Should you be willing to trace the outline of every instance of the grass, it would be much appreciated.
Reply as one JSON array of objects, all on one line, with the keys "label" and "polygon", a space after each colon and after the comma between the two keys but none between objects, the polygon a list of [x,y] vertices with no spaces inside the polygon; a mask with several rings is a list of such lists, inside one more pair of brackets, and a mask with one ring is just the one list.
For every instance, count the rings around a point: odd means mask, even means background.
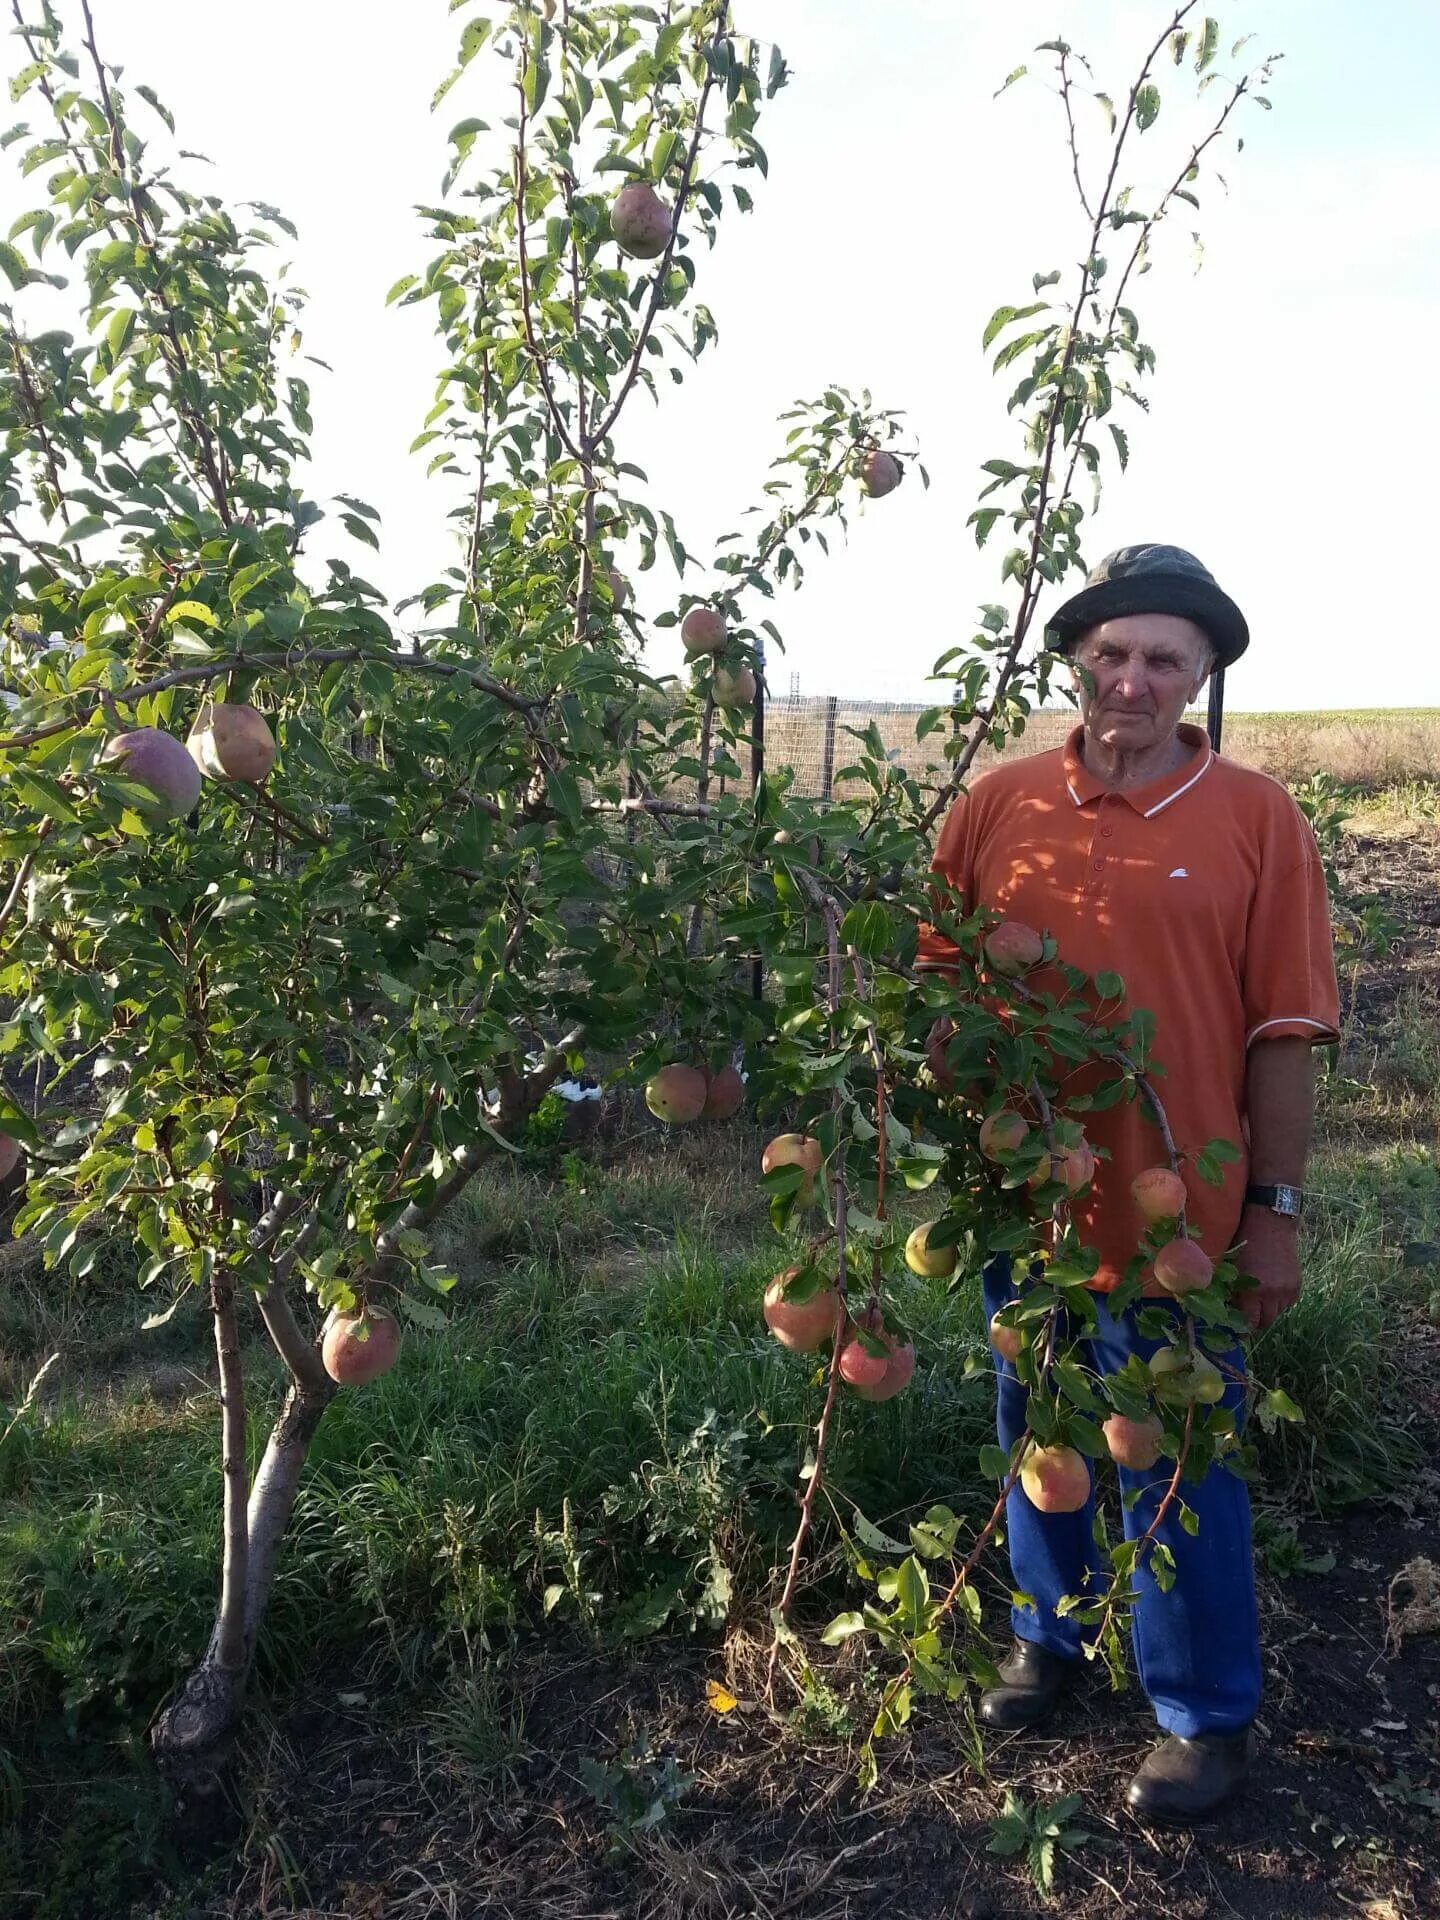
[{"label": "grass", "polygon": [[[523,1711],[496,1679],[495,1655],[542,1632],[607,1640],[712,1627],[727,1615],[763,1633],[776,1564],[793,1525],[795,1477],[818,1403],[814,1373],[763,1337],[757,1300],[778,1259],[753,1183],[758,1137],[739,1124],[693,1136],[619,1143],[598,1160],[557,1152],[542,1176],[500,1168],[477,1182],[449,1253],[462,1278],[450,1337],[410,1339],[398,1369],[377,1387],[339,1399],[321,1429],[283,1556],[257,1682],[277,1705],[304,1695],[320,1670],[357,1673],[382,1695],[405,1689],[438,1746],[480,1774],[504,1774],[524,1745]],[[219,1516],[208,1331],[187,1311],[147,1336],[124,1260],[111,1256],[82,1287],[39,1273],[11,1248],[0,1287],[0,1396],[13,1407],[47,1354],[60,1353],[45,1395],[0,1446],[0,1888],[45,1887],[26,1907],[41,1920],[123,1911],[129,1888],[174,1875],[142,1744],[150,1714],[203,1646],[213,1608]],[[1323,1085],[1304,1298],[1255,1349],[1256,1372],[1291,1391],[1307,1418],[1264,1439],[1262,1502],[1284,1524],[1355,1501],[1407,1497],[1423,1445],[1397,1328],[1424,1298],[1430,1275],[1405,1263],[1405,1249],[1440,1241],[1440,1021],[1429,982],[1400,966],[1359,979],[1360,1023]],[[974,1461],[991,1415],[976,1287],[914,1282],[902,1302],[924,1361],[908,1397],[843,1419],[833,1465],[835,1495],[891,1531],[936,1498],[971,1509],[988,1500]],[[831,1514],[821,1513],[817,1612],[851,1603]],[[251,1333],[252,1449],[259,1449],[279,1378],[267,1348]],[[1361,823],[1385,836],[1399,808],[1374,803]]]}]

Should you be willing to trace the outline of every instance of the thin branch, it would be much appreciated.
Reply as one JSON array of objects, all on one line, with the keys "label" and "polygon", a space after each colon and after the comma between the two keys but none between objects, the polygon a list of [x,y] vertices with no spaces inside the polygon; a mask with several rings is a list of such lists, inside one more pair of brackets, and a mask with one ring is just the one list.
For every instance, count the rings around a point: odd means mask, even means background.
[{"label": "thin branch", "polygon": [[41,846],[53,829],[54,821],[48,815],[42,822],[37,833],[36,845],[25,854],[18,868],[10,891],[0,911],[0,933],[2,933],[23,894]]},{"label": "thin branch", "polygon": [[[666,247],[656,266],[649,302],[625,374],[611,405],[600,422],[587,437],[586,445],[591,450],[603,444],[610,434],[637,378],[648,341],[663,300],[669,271],[699,151],[707,104],[715,79],[714,59],[707,58],[707,72],[696,106],[695,122],[676,194],[670,233]],[[719,0],[709,53],[714,54],[729,32],[729,0]]]},{"label": "thin branch", "polygon": [[77,711],[69,717],[26,732],[0,737],[0,751],[24,747],[84,724],[94,714],[112,704],[131,705],[150,695],[176,685],[207,683],[235,671],[279,669],[298,671],[311,665],[362,662],[382,664],[395,672],[462,680],[514,711],[527,715],[542,711],[548,703],[544,698],[522,696],[478,670],[412,653],[382,652],[358,647],[313,649],[279,654],[247,654],[206,664],[172,670],[147,682],[95,696],[86,691],[59,697],[74,702]]}]

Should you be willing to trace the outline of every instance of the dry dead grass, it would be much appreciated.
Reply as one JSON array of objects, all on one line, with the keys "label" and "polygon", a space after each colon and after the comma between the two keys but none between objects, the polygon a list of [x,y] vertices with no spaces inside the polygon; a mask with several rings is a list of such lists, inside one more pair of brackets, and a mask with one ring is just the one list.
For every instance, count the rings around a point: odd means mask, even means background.
[{"label": "dry dead grass", "polygon": [[[1228,713],[1222,745],[1227,756],[1291,783],[1321,769],[1342,781],[1370,787],[1440,780],[1440,709],[1341,710],[1306,713]],[[898,753],[903,764],[917,775],[945,766],[943,731],[917,743],[914,731],[920,705],[839,700],[834,711],[832,769],[837,774],[858,756],[858,743],[846,729],[861,731],[873,720],[888,751]],[[813,795],[822,792],[829,716],[825,699],[773,699],[766,709],[766,759],[771,770],[786,766],[796,769],[796,792]],[[1076,722],[1072,709],[1037,713],[1008,752],[1026,754],[1058,747]],[[997,757],[985,749],[975,763],[982,769]],[[853,783],[835,781],[836,794],[853,791]]]}]

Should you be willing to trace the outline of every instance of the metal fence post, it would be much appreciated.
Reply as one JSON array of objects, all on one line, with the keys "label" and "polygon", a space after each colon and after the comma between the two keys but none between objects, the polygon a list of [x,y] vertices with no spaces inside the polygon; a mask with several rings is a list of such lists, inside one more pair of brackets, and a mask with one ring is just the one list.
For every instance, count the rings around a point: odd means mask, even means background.
[{"label": "metal fence post", "polygon": [[[765,723],[766,701],[764,640],[758,637],[755,644],[757,657],[756,688],[752,714],[750,765],[750,787],[752,800],[765,769]],[[761,957],[757,954],[752,962],[751,979],[751,998],[758,1003],[763,997],[764,971]]]},{"label": "metal fence post", "polygon": [[834,695],[827,697],[824,728],[820,798],[828,804],[833,798],[833,785],[838,698]]}]

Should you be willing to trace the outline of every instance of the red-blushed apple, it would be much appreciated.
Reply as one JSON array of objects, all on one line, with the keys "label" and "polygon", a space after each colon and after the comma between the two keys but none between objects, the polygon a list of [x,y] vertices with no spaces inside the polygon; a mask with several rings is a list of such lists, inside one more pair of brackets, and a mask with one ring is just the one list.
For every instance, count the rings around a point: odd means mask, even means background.
[{"label": "red-blushed apple", "polygon": [[1001,1318],[1002,1309],[990,1318],[988,1330],[989,1342],[995,1352],[1012,1365],[1017,1360],[1026,1343],[1026,1336],[1020,1328],[1003,1324]]},{"label": "red-blushed apple", "polygon": [[958,1257],[958,1247],[954,1244],[930,1249],[929,1236],[935,1222],[929,1222],[916,1227],[907,1238],[904,1255],[906,1264],[917,1276],[928,1278],[947,1277],[954,1273]]},{"label": "red-blushed apple", "polygon": [[883,1377],[873,1384],[863,1380],[847,1380],[842,1363],[842,1373],[858,1399],[872,1403],[888,1401],[903,1392],[910,1384],[913,1378],[916,1357],[913,1345],[882,1329],[877,1336],[888,1349]]},{"label": "red-blushed apple", "polygon": [[1132,1196],[1143,1217],[1150,1223],[1177,1219],[1184,1210],[1187,1197],[1185,1185],[1180,1176],[1169,1167],[1157,1166],[1142,1171],[1131,1182]]},{"label": "red-blushed apple", "polygon": [[7,1179],[18,1163],[21,1153],[20,1143],[7,1134],[0,1133],[0,1180]]},{"label": "red-blushed apple", "polygon": [[113,765],[117,772],[150,789],[167,818],[187,815],[199,801],[202,783],[200,770],[183,744],[161,729],[145,727],[109,739],[102,753],[102,762]]},{"label": "red-blushed apple", "polygon": [[255,785],[262,784],[272,770],[276,756],[276,742],[264,717],[250,704],[207,701],[200,709],[187,743],[189,753],[204,774],[217,779],[229,779]]},{"label": "red-blushed apple", "polygon": [[701,1117],[708,1120],[724,1120],[733,1117],[739,1110],[744,1098],[744,1082],[737,1068],[730,1063],[709,1078],[706,1097]]},{"label": "red-blushed apple", "polygon": [[1056,1177],[1062,1181],[1070,1195],[1076,1196],[1092,1183],[1097,1164],[1094,1152],[1089,1143],[1082,1141],[1079,1145],[1062,1150],[1056,1169]]},{"label": "red-blushed apple", "polygon": [[1166,1243],[1155,1256],[1153,1269],[1156,1281],[1169,1293],[1177,1296],[1208,1287],[1213,1277],[1213,1264],[1196,1241],[1181,1236]]},{"label": "red-blushed apple", "polygon": [[1141,1419],[1134,1419],[1117,1412],[1111,1414],[1103,1424],[1102,1431],[1111,1457],[1118,1465],[1137,1471],[1147,1471],[1155,1466],[1160,1457],[1164,1428],[1158,1417],[1151,1415]]},{"label": "red-blushed apple", "polygon": [[645,1100],[650,1112],[665,1124],[687,1124],[699,1118],[704,1108],[708,1089],[705,1075],[700,1069],[681,1063],[672,1063],[660,1069],[645,1085]]},{"label": "red-blushed apple", "polygon": [[611,211],[611,230],[622,250],[633,257],[644,259],[656,258],[664,252],[671,233],[671,211],[648,183],[632,182],[622,188],[613,201]]},{"label": "red-blushed apple", "polygon": [[681,622],[681,638],[687,657],[693,659],[706,654],[717,654],[723,650],[727,641],[727,629],[724,617],[718,610],[698,605],[688,611]]},{"label": "red-blushed apple", "polygon": [[984,952],[993,971],[1009,976],[1017,976],[1034,968],[1043,957],[1043,940],[1036,931],[1024,923],[1012,920],[1002,921],[985,939]]},{"label": "red-blushed apple", "polygon": [[881,1388],[889,1369],[889,1356],[875,1356],[859,1339],[851,1338],[842,1347],[838,1363],[841,1376],[847,1385],[857,1390]]},{"label": "red-blushed apple", "polygon": [[861,478],[866,491],[873,498],[881,498],[893,491],[902,482],[903,469],[899,460],[892,454],[880,449],[871,449],[864,456],[861,466]]},{"label": "red-blushed apple", "polygon": [[1025,1457],[1020,1476],[1021,1486],[1033,1506],[1044,1513],[1072,1513],[1082,1509],[1090,1496],[1090,1476],[1086,1461],[1079,1452],[1068,1446],[1041,1447],[1032,1445]]},{"label": "red-blushed apple", "polygon": [[332,1313],[327,1321],[322,1338],[322,1362],[329,1376],[342,1386],[356,1386],[370,1383],[390,1370],[398,1358],[402,1340],[402,1330],[394,1315],[381,1308],[363,1307],[356,1312]]},{"label": "red-blushed apple", "polygon": [[981,1153],[989,1159],[998,1160],[1012,1154],[1023,1144],[1029,1133],[1029,1127],[1023,1117],[1008,1109],[987,1117],[980,1127],[978,1141]]},{"label": "red-blushed apple", "polygon": [[779,1343],[790,1351],[808,1353],[815,1351],[834,1335],[842,1309],[839,1293],[833,1285],[823,1285],[803,1300],[787,1298],[787,1291],[802,1269],[792,1268],[768,1282],[764,1297],[763,1311],[766,1324]]},{"label": "red-blushed apple", "polygon": [[715,703],[726,710],[753,706],[756,697],[757,685],[754,673],[747,664],[734,669],[719,667],[713,673],[711,687]]},{"label": "red-blushed apple", "polygon": [[767,1174],[779,1167],[794,1165],[801,1168],[803,1176],[798,1195],[801,1204],[808,1204],[813,1197],[815,1180],[822,1166],[822,1150],[818,1140],[792,1132],[778,1135],[764,1147],[761,1161],[762,1173]]}]

